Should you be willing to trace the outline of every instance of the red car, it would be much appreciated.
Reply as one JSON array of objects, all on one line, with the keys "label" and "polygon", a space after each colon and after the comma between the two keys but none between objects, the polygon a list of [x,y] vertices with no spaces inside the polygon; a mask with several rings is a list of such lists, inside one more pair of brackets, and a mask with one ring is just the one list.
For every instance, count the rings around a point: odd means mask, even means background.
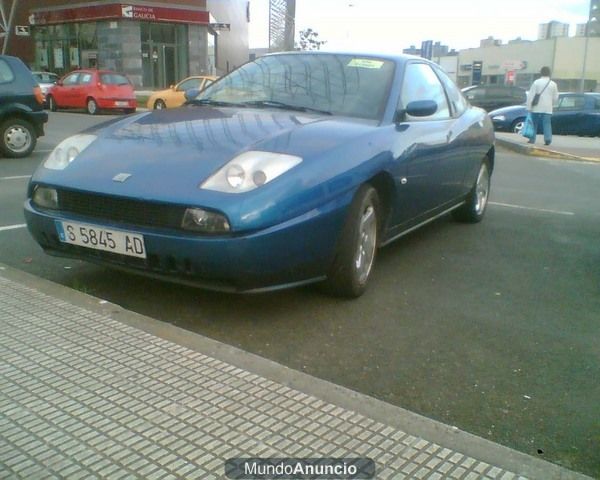
[{"label": "red car", "polygon": [[133,86],[125,75],[110,71],[89,69],[91,70],[76,70],[64,76],[49,91],[47,95],[47,103],[50,110],[55,111],[60,108],[85,108],[89,114],[95,115],[102,109],[116,109],[123,110],[127,113],[134,113],[137,107],[137,103]]}]

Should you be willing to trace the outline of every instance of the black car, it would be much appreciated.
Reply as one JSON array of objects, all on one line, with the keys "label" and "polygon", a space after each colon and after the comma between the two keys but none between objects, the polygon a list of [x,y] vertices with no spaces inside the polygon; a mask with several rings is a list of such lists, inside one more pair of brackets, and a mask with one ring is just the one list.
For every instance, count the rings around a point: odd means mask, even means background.
[{"label": "black car", "polygon": [[[600,136],[600,93],[560,93],[558,103],[554,108],[551,120],[553,133],[567,135],[594,136]],[[523,127],[527,112],[526,105],[516,105],[495,110],[489,113],[496,130],[510,132],[519,133]],[[541,121],[538,134],[542,131]]]},{"label": "black car", "polygon": [[48,119],[48,115],[43,109],[44,98],[41,90],[28,67],[18,58],[4,55],[0,55],[0,152],[7,157],[19,158],[29,155],[35,147],[38,137],[44,135],[44,124]]},{"label": "black car", "polygon": [[463,94],[472,105],[482,108],[489,112],[490,111],[507,106],[521,104],[525,103],[527,94],[526,90],[520,87],[504,85],[477,85],[462,89]]}]

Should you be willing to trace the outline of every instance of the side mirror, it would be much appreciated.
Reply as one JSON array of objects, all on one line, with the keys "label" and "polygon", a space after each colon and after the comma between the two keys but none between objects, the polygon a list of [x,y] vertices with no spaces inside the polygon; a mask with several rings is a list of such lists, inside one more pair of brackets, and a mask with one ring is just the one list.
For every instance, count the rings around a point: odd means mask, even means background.
[{"label": "side mirror", "polygon": [[58,80],[56,83],[56,85],[61,86],[63,86],[63,84],[62,80]]},{"label": "side mirror", "polygon": [[174,85],[170,85],[170,86],[169,88],[174,91],[176,90],[176,86]]},{"label": "side mirror", "polygon": [[187,102],[192,101],[197,98],[197,97],[200,93],[200,90],[196,88],[192,88],[185,91],[184,96]]},{"label": "side mirror", "polygon": [[407,105],[405,109],[396,111],[395,121],[398,122],[404,121],[407,114],[408,115],[414,117],[427,117],[433,115],[437,111],[438,107],[436,102],[432,100],[420,100],[411,102]]}]

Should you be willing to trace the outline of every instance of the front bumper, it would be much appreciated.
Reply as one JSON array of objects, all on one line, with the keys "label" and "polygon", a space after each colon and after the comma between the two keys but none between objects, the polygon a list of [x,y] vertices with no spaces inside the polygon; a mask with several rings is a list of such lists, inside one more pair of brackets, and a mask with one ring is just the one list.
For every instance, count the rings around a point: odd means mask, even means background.
[{"label": "front bumper", "polygon": [[48,120],[48,113],[44,111],[32,111],[34,112],[29,112],[27,117],[34,127],[36,131],[37,137],[44,136],[44,125]]},{"label": "front bumper", "polygon": [[[257,232],[226,236],[206,236],[185,232],[117,224],[46,210],[40,211],[27,200],[25,204],[25,216],[29,230],[33,237],[48,254],[80,259],[103,265],[119,268],[143,275],[215,290],[243,292],[277,289],[323,279],[333,259],[338,236],[341,231],[349,201],[345,198],[331,203],[325,207]],[[143,259],[101,251],[60,242],[56,231],[55,220],[68,220],[143,234],[148,258]]]}]

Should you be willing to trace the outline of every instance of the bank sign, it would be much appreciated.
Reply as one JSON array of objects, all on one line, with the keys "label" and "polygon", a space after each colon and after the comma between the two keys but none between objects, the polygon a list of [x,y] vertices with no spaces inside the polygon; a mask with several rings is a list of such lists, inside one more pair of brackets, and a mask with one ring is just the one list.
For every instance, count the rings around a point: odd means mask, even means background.
[{"label": "bank sign", "polygon": [[46,10],[34,10],[29,19],[31,25],[47,25],[77,22],[125,19],[129,20],[209,25],[209,11],[204,11],[179,8],[161,7],[114,3],[115,4],[81,6],[73,8]]}]

